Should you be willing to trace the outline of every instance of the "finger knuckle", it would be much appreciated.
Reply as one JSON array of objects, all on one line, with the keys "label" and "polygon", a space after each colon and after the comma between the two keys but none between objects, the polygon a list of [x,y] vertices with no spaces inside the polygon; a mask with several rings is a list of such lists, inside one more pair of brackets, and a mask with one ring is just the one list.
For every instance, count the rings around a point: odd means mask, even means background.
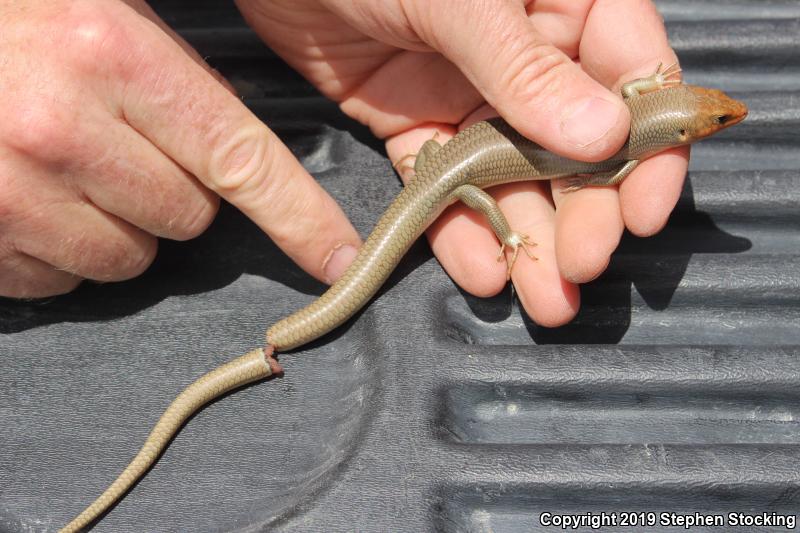
[{"label": "finger knuckle", "polygon": [[275,144],[272,133],[265,127],[250,128],[238,130],[233,136],[222,143],[212,156],[211,166],[209,174],[210,188],[224,197],[235,193],[239,195],[251,194],[254,190],[264,186],[274,154]]},{"label": "finger knuckle", "polygon": [[125,16],[116,9],[108,9],[94,2],[75,2],[65,17],[68,22],[61,27],[69,28],[62,37],[63,50],[72,67],[85,72],[93,73],[110,68],[118,69],[128,64],[123,59],[131,56],[132,51],[138,49],[136,40],[131,33],[130,27],[124,23],[130,18]]},{"label": "finger knuckle", "polygon": [[31,261],[38,262],[38,261],[15,251],[12,247],[0,244],[0,296],[12,298],[25,299],[49,297],[67,293],[75,289],[81,283],[82,278],[54,268],[43,268],[44,264],[31,269]]},{"label": "finger knuckle", "polygon": [[100,281],[120,281],[130,279],[141,274],[151,265],[155,258],[157,249],[157,238],[143,234],[137,239],[121,239],[114,241],[104,240],[102,243],[90,238],[74,247],[81,259],[76,259],[75,266],[72,270],[83,273],[89,278]]},{"label": "finger knuckle", "polygon": [[170,224],[169,233],[171,237],[176,240],[186,240],[195,238],[202,234],[210,225],[214,219],[219,209],[219,202],[217,197],[211,197],[193,202],[176,217],[175,221]]},{"label": "finger knuckle", "polygon": [[570,66],[570,59],[557,49],[546,43],[531,42],[511,56],[510,60],[503,70],[501,86],[508,88],[512,94],[528,102],[542,101],[561,90],[560,76],[563,71]]},{"label": "finger knuckle", "polygon": [[53,277],[38,277],[34,278],[18,275],[0,281],[0,296],[9,298],[22,299],[30,299],[43,298],[61,295],[71,292],[82,282],[82,278],[64,273],[59,273],[55,271]]},{"label": "finger knuckle", "polygon": [[76,146],[75,131],[69,111],[60,108],[56,105],[35,99],[21,100],[14,110],[10,120],[17,125],[12,135],[4,135],[4,141],[12,148],[24,154],[46,162],[54,162],[65,161],[75,154],[73,150]]},{"label": "finger knuckle", "polygon": [[0,296],[21,299],[30,299],[51,297],[69,293],[78,287],[83,280],[83,278],[53,269],[52,275],[31,277],[29,276],[18,276],[9,280],[11,283],[0,283]]}]

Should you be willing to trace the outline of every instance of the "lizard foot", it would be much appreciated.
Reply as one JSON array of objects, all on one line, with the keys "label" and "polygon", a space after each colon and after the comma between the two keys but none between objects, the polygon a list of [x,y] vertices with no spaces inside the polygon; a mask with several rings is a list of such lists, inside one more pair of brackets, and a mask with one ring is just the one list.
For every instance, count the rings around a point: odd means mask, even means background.
[{"label": "lizard foot", "polygon": [[539,259],[530,252],[529,247],[533,247],[537,245],[535,242],[530,241],[528,236],[512,231],[512,232],[501,245],[497,259],[498,263],[503,260],[506,247],[513,250],[512,258],[508,263],[507,276],[507,280],[511,280],[511,273],[514,265],[518,257],[520,249],[521,248],[530,259],[535,261]]},{"label": "lizard foot", "polygon": [[651,78],[653,82],[657,85],[659,89],[667,87],[670,85],[678,85],[682,83],[680,78],[673,77],[682,72],[682,69],[679,67],[677,62],[675,62],[662,71],[663,63],[660,63]]},{"label": "lizard foot", "polygon": [[666,88],[683,83],[680,77],[675,77],[682,71],[676,62],[662,70],[663,63],[660,62],[654,73],[649,76],[632,80],[624,84],[621,88],[622,96],[626,99]]}]

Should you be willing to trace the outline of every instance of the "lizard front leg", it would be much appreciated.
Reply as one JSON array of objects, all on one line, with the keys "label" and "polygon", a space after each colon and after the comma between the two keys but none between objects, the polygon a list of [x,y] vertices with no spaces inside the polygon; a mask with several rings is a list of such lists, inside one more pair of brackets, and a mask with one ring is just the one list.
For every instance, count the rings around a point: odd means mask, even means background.
[{"label": "lizard front leg", "polygon": [[567,180],[567,187],[563,189],[563,192],[568,193],[574,192],[588,186],[609,186],[619,184],[637,167],[640,162],[639,160],[630,160],[625,163],[619,168],[615,170],[607,172],[600,172],[583,176],[575,176]]},{"label": "lizard front leg", "polygon": [[659,90],[667,87],[671,85],[677,85],[681,83],[680,78],[673,78],[682,71],[676,62],[662,71],[662,63],[659,63],[655,73],[647,77],[632,80],[622,85],[621,92],[624,99]]}]

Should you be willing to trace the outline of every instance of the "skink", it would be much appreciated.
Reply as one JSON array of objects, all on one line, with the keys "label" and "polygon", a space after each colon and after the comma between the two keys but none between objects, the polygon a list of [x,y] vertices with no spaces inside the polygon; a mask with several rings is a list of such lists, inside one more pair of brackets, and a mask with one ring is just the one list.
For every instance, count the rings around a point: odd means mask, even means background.
[{"label": "skink", "polygon": [[519,251],[529,245],[528,237],[513,231],[492,197],[482,189],[521,180],[540,180],[574,176],[567,190],[572,191],[588,186],[609,186],[622,182],[642,160],[668,148],[690,144],[742,121],[747,114],[747,106],[717,90],[682,84],[675,77],[680,70],[674,65],[664,70],[659,67],[653,75],[626,83],[621,92],[632,114],[629,139],[620,151],[608,160],[592,163],[571,160],[551,153],[519,134],[499,118],[476,123],[459,133],[443,146],[432,140],[425,143],[417,155],[414,167],[415,175],[384,213],[345,274],[314,302],[270,327],[266,336],[267,345],[208,373],[187,388],[164,413],[140,452],[112,485],[93,503],[61,531],[78,531],[93,521],[123,495],[156,460],[171,438],[189,416],[207,402],[227,391],[280,371],[280,367],[272,357],[273,352],[293,349],[318,338],[345,322],[369,302],[413,243],[449,204],[460,201],[484,214],[498,237],[502,251],[506,246],[514,252],[508,266],[510,272]]}]

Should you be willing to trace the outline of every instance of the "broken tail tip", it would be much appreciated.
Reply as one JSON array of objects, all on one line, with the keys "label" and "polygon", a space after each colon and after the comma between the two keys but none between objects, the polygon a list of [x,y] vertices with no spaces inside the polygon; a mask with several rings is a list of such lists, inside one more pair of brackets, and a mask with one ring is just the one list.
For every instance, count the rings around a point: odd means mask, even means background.
[{"label": "broken tail tip", "polygon": [[263,350],[264,355],[266,363],[269,365],[272,375],[282,375],[284,371],[282,367],[278,361],[273,357],[275,351],[275,347],[271,345],[267,345]]}]

